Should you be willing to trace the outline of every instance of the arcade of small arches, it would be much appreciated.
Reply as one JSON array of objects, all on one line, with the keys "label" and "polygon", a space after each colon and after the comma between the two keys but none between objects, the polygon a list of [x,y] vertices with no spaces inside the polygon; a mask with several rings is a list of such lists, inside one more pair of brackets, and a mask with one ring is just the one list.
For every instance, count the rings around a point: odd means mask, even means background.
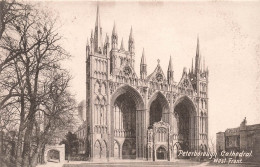
[{"label": "arcade of small arches", "polygon": [[[106,97],[106,84],[96,82],[94,90],[95,95],[94,108],[95,112],[94,119],[94,132],[101,135],[93,141],[94,148],[92,157],[96,159],[100,159],[112,157],[115,159],[134,159],[142,157],[152,161],[161,160],[171,160],[177,158],[177,154],[179,150],[200,150],[207,151],[207,124],[207,115],[202,111],[198,114],[195,103],[189,96],[184,95],[176,98],[169,101],[163,93],[159,91],[155,92],[149,99],[147,93],[141,95],[135,88],[128,85],[123,85],[114,91],[110,98],[110,105],[108,105]],[[205,140],[203,144],[195,138],[201,135]],[[102,138],[102,135],[110,132],[112,135],[108,138]],[[197,122],[199,122],[199,127],[197,126]]]}]

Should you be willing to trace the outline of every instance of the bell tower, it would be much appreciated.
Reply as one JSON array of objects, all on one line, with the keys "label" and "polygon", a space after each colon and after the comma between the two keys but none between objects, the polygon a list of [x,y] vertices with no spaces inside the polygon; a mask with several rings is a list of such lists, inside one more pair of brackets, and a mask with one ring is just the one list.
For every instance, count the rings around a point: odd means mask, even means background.
[{"label": "bell tower", "polygon": [[[86,146],[89,151],[90,157],[95,157],[94,147],[98,144],[93,142],[100,138],[101,133],[102,134],[102,138],[108,141],[109,128],[108,124],[109,120],[109,108],[107,104],[109,100],[108,99],[108,83],[110,67],[110,43],[108,35],[106,35],[103,44],[102,34],[102,30],[99,10],[99,6],[97,6],[96,21],[95,23],[94,34],[92,30],[90,40],[90,45],[87,41],[86,52],[86,110],[87,120],[86,118],[87,125],[88,141],[88,145]],[[99,147],[104,147],[105,143],[98,143],[102,145]],[[112,43],[114,42],[112,38]]]}]

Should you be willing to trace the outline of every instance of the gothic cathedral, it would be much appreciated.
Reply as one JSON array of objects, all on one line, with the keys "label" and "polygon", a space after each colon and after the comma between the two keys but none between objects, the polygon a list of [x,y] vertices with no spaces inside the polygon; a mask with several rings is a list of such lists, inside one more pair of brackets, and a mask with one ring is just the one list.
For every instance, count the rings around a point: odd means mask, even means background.
[{"label": "gothic cathedral", "polygon": [[176,158],[179,150],[200,151],[207,151],[208,145],[208,71],[202,63],[200,52],[199,39],[197,39],[197,47],[194,68],[192,60],[192,65],[189,71],[184,67],[182,76],[179,82],[175,82],[171,58],[170,58],[167,75],[164,74],[159,61],[155,69],[151,74],[147,75],[147,65],[144,51],[143,50],[140,66],[140,77],[135,71],[135,42],[132,29],[131,27],[127,49],[122,42],[118,48],[118,37],[116,26],[113,27],[111,38],[106,35],[103,43],[102,36],[102,28],[100,22],[99,7],[97,7],[97,12],[94,32],[91,32],[90,43],[88,42],[86,48],[86,98],[87,148],[89,156],[92,160],[103,159],[107,160],[116,159],[141,159],[150,161],[165,160],[171,161]]}]

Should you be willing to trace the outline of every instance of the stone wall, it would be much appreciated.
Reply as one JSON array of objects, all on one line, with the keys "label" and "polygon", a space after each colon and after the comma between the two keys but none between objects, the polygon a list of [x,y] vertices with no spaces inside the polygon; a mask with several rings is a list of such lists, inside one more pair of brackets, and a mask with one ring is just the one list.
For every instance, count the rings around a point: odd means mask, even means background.
[{"label": "stone wall", "polygon": [[50,150],[54,150],[58,151],[60,156],[59,158],[59,162],[64,162],[65,160],[65,144],[61,144],[63,145],[46,145],[44,153],[44,162],[47,162],[48,158],[48,153]]}]

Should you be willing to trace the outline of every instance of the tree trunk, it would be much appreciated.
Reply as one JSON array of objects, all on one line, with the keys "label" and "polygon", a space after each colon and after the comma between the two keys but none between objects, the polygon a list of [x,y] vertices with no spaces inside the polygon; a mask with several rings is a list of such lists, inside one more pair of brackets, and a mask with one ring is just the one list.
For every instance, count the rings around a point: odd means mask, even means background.
[{"label": "tree trunk", "polygon": [[31,167],[36,167],[36,166],[38,162],[38,157],[40,152],[42,148],[42,144],[41,144],[37,147],[38,148],[34,150],[36,150],[33,156],[32,157],[30,163],[31,161]]},{"label": "tree trunk", "polygon": [[[24,119],[21,119],[20,122],[18,137],[16,149],[16,158],[15,156],[16,162],[16,167],[21,167],[22,165],[22,156],[23,146],[22,142],[24,138],[23,120]],[[25,106],[22,106],[20,117],[22,118],[25,116],[21,116],[24,115],[24,109],[23,107]]]},{"label": "tree trunk", "polygon": [[22,142],[24,134],[24,131],[19,131],[17,143],[16,150],[16,159],[15,157],[16,161],[16,167],[21,167],[22,165],[22,150],[23,152],[22,146]]},{"label": "tree trunk", "polygon": [[32,126],[28,126],[25,133],[24,142],[23,148],[22,159],[23,159],[22,166],[25,167],[29,167],[30,161],[29,163],[30,157],[29,159],[30,155],[31,139],[32,132],[33,128],[33,124],[30,125]]}]

